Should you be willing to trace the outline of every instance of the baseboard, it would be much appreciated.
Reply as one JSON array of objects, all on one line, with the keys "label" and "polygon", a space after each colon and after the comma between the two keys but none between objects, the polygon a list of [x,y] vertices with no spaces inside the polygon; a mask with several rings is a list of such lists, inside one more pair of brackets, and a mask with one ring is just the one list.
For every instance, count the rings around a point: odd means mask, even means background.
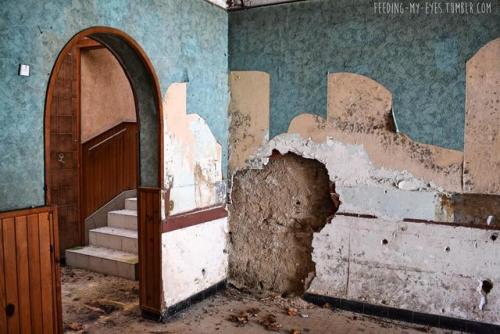
[{"label": "baseboard", "polygon": [[225,290],[227,286],[227,279],[215,284],[204,290],[188,298],[169,307],[164,311],[163,318],[165,320],[167,320],[177,313],[184,310],[188,308],[192,305],[197,303],[211,296],[212,296],[218,292]]},{"label": "baseboard", "polygon": [[486,323],[456,318],[437,315],[383,306],[370,304],[361,302],[332,297],[306,293],[303,298],[307,301],[322,307],[327,303],[333,308],[340,309],[357,313],[381,317],[422,325],[436,327],[451,330],[473,333],[500,333],[500,326]]}]

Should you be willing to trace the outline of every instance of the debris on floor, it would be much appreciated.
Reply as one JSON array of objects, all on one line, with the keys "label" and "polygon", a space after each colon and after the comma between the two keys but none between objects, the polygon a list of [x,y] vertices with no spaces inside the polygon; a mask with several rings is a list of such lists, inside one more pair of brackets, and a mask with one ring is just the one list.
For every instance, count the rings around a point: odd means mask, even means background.
[{"label": "debris on floor", "polygon": [[164,324],[143,319],[140,314],[138,295],[138,282],[66,267],[62,271],[62,296],[64,331],[69,334],[127,334],[140,333],[163,334],[182,334],[186,333],[203,334],[211,333],[246,334],[272,333],[293,334],[354,333],[450,333],[443,330],[350,313],[316,306],[297,297],[289,298],[271,294],[256,296],[236,289],[230,286],[225,290],[173,316]]}]

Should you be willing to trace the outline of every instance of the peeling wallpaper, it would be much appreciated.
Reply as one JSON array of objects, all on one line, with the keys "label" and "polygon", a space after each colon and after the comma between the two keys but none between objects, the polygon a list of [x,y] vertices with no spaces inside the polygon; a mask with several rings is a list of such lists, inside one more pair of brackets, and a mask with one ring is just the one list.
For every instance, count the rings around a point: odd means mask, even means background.
[{"label": "peeling wallpaper", "polygon": [[[45,95],[50,73],[60,51],[73,35],[91,26],[110,26],[128,33],[141,45],[152,62],[158,75],[163,94],[171,83],[183,81],[189,82],[187,113],[195,113],[204,118],[223,149],[223,171],[226,167],[228,84],[227,41],[228,17],[224,10],[201,0],[138,1],[116,0],[92,0],[88,1],[52,0],[43,1],[27,0],[16,1],[4,0],[0,9],[0,103],[0,152],[2,156],[0,163],[0,211],[44,205],[44,150],[43,127]],[[20,62],[31,65],[31,77],[21,77],[16,74]]]},{"label": "peeling wallpaper", "polygon": [[481,15],[391,15],[374,14],[372,0],[313,0],[303,2],[233,12],[229,14],[229,64],[231,71],[265,71],[271,75],[271,104],[270,137],[286,132],[292,119],[303,113],[309,113],[325,117],[327,110],[327,74],[335,72],[350,72],[365,75],[387,87],[393,95],[393,107],[400,130],[416,141],[463,151],[464,139],[465,90],[465,63],[479,48],[500,35],[500,5],[492,0],[493,13]]}]

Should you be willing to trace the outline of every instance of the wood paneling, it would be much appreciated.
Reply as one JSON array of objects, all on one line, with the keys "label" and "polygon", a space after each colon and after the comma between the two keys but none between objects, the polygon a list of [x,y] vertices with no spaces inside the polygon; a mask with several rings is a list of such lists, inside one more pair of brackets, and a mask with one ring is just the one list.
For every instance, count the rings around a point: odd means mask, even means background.
[{"label": "wood paneling", "polygon": [[161,193],[160,189],[152,188],[138,188],[138,223],[139,253],[140,263],[139,261],[140,301],[141,309],[144,315],[156,317],[161,317],[163,306],[162,292],[161,253]]},{"label": "wood paneling", "polygon": [[210,207],[197,209],[191,211],[170,216],[167,217],[165,222],[162,225],[162,229],[163,233],[169,232],[180,229],[196,225],[227,217],[227,213],[226,209],[222,206],[214,206]]},{"label": "wood paneling", "polygon": [[103,205],[125,190],[137,188],[137,123],[121,123],[102,134],[86,142],[82,146],[82,217],[82,221]]},{"label": "wood paneling", "polygon": [[62,63],[57,75],[51,97],[52,102],[49,110],[50,124],[50,161],[49,165],[51,178],[47,179],[48,191],[51,195],[51,204],[59,207],[61,215],[59,220],[60,224],[61,255],[64,256],[65,249],[80,245],[83,237],[79,219],[80,213],[79,198],[80,194],[79,175],[80,135],[79,106],[79,49],[74,48],[62,56]]},{"label": "wood paneling", "polygon": [[40,333],[53,334],[62,332],[61,309],[57,302],[60,298],[59,271],[59,258],[56,251],[58,246],[57,233],[56,211],[48,207],[35,209],[10,212],[0,214],[0,333],[12,334],[25,333]]}]

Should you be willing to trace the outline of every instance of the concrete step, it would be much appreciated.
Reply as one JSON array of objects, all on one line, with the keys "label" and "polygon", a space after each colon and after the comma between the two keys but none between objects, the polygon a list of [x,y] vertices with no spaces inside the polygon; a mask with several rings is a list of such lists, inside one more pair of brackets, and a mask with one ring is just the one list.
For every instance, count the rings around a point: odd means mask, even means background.
[{"label": "concrete step", "polygon": [[125,199],[125,209],[130,210],[137,210],[137,198],[129,198]]},{"label": "concrete step", "polygon": [[134,254],[138,254],[138,250],[137,231],[128,229],[119,228],[106,226],[101,228],[93,229],[89,231],[89,241],[90,245],[98,247],[103,247],[121,251]]},{"label": "concrete step", "polygon": [[137,223],[138,225],[137,216],[137,210],[129,210],[125,209],[121,210],[112,211],[108,212],[108,218],[107,220],[108,226],[113,227],[120,228],[124,229],[137,230]]},{"label": "concrete step", "polygon": [[115,276],[121,277],[132,280],[138,280],[138,257],[137,255],[120,251],[106,248],[91,246],[85,246],[66,250],[66,261],[67,265],[92,271]]}]

